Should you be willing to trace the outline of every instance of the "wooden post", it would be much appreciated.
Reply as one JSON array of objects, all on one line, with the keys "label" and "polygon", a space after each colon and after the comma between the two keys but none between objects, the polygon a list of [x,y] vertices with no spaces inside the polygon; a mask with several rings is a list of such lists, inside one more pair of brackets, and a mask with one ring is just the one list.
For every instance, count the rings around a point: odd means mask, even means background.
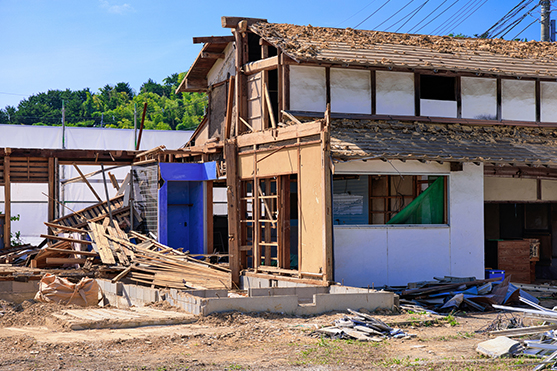
[{"label": "wooden post", "polygon": [[325,129],[321,134],[322,162],[321,166],[322,170],[322,174],[323,184],[322,188],[323,192],[323,226],[324,224],[323,232],[324,236],[323,240],[324,256],[324,262],[323,281],[333,281],[333,275],[333,235],[332,196],[331,182],[330,155],[329,126],[329,122],[327,122]]},{"label": "wooden post", "polygon": [[10,248],[11,244],[11,191],[10,168],[10,156],[4,156],[4,190],[5,194],[4,196],[5,204],[4,213],[5,217],[4,232],[4,244],[5,248]]},{"label": "wooden post", "polygon": [[238,212],[240,204],[239,185],[237,170],[237,149],[235,140],[226,140],[224,146],[224,152],[226,163],[227,172],[226,176],[227,186],[228,215],[229,253],[231,276],[231,285],[239,286],[240,260],[240,245],[239,214]]},{"label": "wooden post", "polygon": [[277,188],[280,190],[279,197],[279,221],[277,234],[279,234],[279,267],[285,269],[290,269],[290,194],[290,175],[283,175],[278,177],[280,184]]},{"label": "wooden post", "polygon": [[140,127],[139,133],[135,150],[139,150],[141,142],[142,134],[144,126],[144,122],[147,108],[147,102],[144,103],[144,104],[142,117]]},{"label": "wooden post", "polygon": [[[56,185],[55,158],[49,156],[48,161],[48,195],[49,193],[48,202],[48,214],[47,218],[49,222],[57,218],[55,216],[56,204],[53,199],[56,199]],[[50,226],[47,230],[47,233],[52,235]]]},{"label": "wooden post", "polygon": [[232,119],[233,105],[234,101],[235,81],[235,77],[231,76],[229,80],[229,85],[227,101],[226,121],[225,132],[225,139],[230,139],[231,133]]},{"label": "wooden post", "polygon": [[[94,189],[85,176],[81,171],[75,162],[73,165],[76,170],[82,179],[86,184],[93,194],[99,203],[102,203],[103,201]],[[105,176],[103,171],[103,178]]]}]

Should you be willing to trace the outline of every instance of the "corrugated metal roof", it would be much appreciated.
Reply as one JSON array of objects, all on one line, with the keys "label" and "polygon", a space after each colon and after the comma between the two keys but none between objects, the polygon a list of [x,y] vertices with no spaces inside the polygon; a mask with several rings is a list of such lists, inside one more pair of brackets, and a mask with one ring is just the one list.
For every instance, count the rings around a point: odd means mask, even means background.
[{"label": "corrugated metal roof", "polygon": [[415,35],[346,29],[342,29],[267,23],[258,23],[250,26],[251,30],[284,52],[288,56],[297,61],[321,62],[326,63],[388,67],[416,68],[515,76],[557,78],[557,44],[546,42],[524,42],[495,39],[480,39],[456,38],[445,36]]},{"label": "corrugated metal roof", "polygon": [[331,121],[331,150],[334,158],[342,160],[365,158],[441,161],[482,162],[502,164],[516,164],[557,166],[557,129],[504,126],[469,126],[457,124],[392,123],[384,121],[338,119]]}]

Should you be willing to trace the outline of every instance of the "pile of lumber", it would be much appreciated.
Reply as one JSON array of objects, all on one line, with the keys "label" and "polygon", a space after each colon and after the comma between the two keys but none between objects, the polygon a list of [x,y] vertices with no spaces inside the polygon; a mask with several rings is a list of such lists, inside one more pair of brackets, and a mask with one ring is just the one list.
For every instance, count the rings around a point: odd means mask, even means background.
[{"label": "pile of lumber", "polygon": [[[155,287],[183,289],[230,289],[230,270],[226,267],[199,260],[179,250],[173,249],[135,231],[125,232],[119,227],[118,223],[111,223],[110,218],[106,218],[100,223],[89,221],[81,228],[70,227],[65,225],[50,223],[45,223],[52,231],[52,235],[41,235],[49,240],[58,242],[51,243],[39,251],[31,261],[31,266],[35,268],[52,268],[70,265],[78,265],[88,270],[102,270],[103,274],[111,276],[113,283],[125,278],[131,281]],[[66,235],[72,233],[72,237]]]}]

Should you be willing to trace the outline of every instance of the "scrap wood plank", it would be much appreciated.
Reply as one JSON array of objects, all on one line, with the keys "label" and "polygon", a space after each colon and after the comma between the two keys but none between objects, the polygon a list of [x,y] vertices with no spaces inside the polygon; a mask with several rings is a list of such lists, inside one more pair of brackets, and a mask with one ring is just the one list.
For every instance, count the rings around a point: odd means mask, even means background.
[{"label": "scrap wood plank", "polygon": [[75,264],[84,264],[86,261],[86,259],[80,258],[46,258],[46,264],[51,265]]},{"label": "scrap wood plank", "polygon": [[77,243],[88,244],[92,244],[92,241],[73,239],[75,238],[64,237],[51,235],[47,235],[41,234],[40,237],[50,239],[64,241]]},{"label": "scrap wood plank", "polygon": [[102,262],[106,264],[112,265],[116,263],[114,256],[107,239],[104,235],[104,228],[100,225],[95,223],[89,222],[88,224],[91,231],[89,233],[93,242],[93,248],[98,252]]},{"label": "scrap wood plank", "polygon": [[76,228],[71,227],[54,223],[44,222],[45,225],[52,228],[54,230],[59,230],[55,232],[57,233],[55,234],[66,232],[70,232],[79,233],[83,234],[88,232],[87,231],[82,229]]},{"label": "scrap wood plank", "polygon": [[[117,244],[113,241],[110,239],[108,239],[108,242],[114,252],[115,252],[118,259],[122,265],[127,266],[130,264],[127,255],[124,251],[126,248],[121,245]],[[118,234],[114,228],[109,226],[105,229],[107,229],[108,233],[109,236],[113,236]]]},{"label": "scrap wood plank", "polygon": [[95,257],[99,255],[97,252],[93,251],[81,251],[70,249],[62,249],[50,247],[47,247],[43,250],[47,251],[56,252],[63,255],[71,255],[71,254],[87,256],[91,256]]}]

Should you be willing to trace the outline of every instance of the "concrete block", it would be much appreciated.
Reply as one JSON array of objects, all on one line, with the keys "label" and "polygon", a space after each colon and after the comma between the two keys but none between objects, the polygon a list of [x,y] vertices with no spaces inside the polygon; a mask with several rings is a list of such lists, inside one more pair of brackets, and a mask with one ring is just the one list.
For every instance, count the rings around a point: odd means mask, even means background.
[{"label": "concrete block", "polygon": [[207,315],[211,313],[236,310],[242,312],[260,312],[281,313],[294,314],[298,307],[298,300],[297,296],[272,296],[270,297],[238,298],[204,299],[205,305],[202,314]]},{"label": "concrete block", "polygon": [[519,351],[521,346],[520,342],[513,340],[503,336],[496,337],[497,338],[482,342],[477,345],[476,351],[482,354],[492,358],[497,358],[510,356]]}]

